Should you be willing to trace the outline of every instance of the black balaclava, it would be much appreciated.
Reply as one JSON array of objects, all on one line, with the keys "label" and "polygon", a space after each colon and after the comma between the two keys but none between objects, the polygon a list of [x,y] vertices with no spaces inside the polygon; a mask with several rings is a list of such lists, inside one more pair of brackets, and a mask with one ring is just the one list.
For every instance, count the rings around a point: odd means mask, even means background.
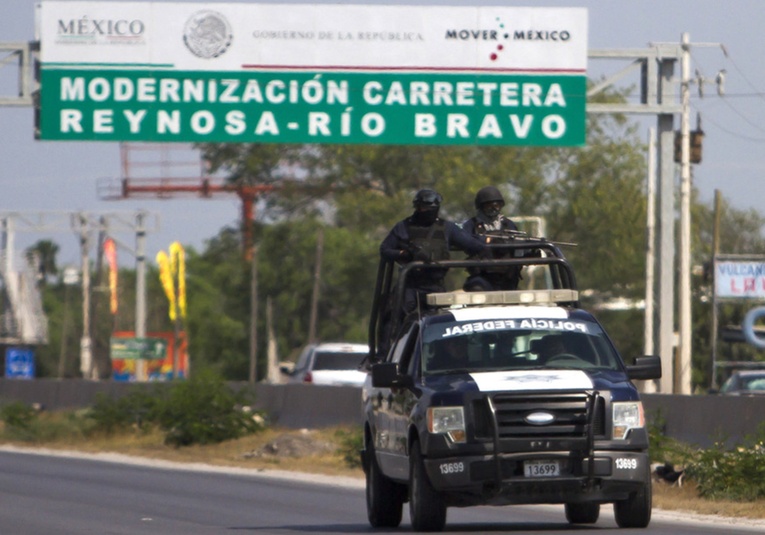
[{"label": "black balaclava", "polygon": [[429,207],[423,207],[425,206],[416,208],[412,216],[413,223],[419,226],[430,226],[435,222],[438,216],[439,210],[439,206]]},{"label": "black balaclava", "polygon": [[413,203],[415,210],[412,216],[412,221],[415,225],[422,226],[430,226],[435,222],[438,216],[440,205],[442,199],[440,194],[433,190],[429,189],[421,189],[415,196]]}]

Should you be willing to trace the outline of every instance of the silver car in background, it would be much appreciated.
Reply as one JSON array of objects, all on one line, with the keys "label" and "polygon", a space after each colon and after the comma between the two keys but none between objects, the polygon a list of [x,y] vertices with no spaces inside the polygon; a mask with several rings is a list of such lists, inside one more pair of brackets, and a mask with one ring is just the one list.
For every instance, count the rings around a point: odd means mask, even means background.
[{"label": "silver car in background", "polygon": [[337,343],[324,343],[309,345],[303,349],[296,363],[293,371],[289,373],[290,377],[289,382],[322,385],[362,387],[366,378],[366,371],[362,370],[361,366],[369,351],[367,344],[335,342]]}]

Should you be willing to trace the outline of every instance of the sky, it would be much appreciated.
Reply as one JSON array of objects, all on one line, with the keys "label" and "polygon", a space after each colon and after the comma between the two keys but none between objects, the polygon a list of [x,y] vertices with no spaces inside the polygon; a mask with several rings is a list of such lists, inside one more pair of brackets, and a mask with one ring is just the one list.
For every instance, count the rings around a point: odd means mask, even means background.
[{"label": "sky", "polygon": [[[497,5],[508,6],[583,7],[588,9],[589,49],[645,49],[654,43],[679,43],[684,32],[690,35],[693,74],[697,72],[705,78],[703,98],[694,84],[691,101],[691,129],[696,128],[696,118],[699,113],[705,135],[703,161],[693,169],[693,185],[698,189],[701,201],[711,203],[717,189],[734,208],[765,213],[765,70],[762,66],[762,52],[765,48],[765,4],[760,0],[639,0],[514,2],[508,1],[439,1],[432,5]],[[33,134],[33,113],[32,108],[0,107],[0,211],[21,211],[34,214],[84,211],[95,214],[116,213],[131,221],[138,209],[148,211],[150,223],[147,236],[147,257],[152,260],[157,252],[176,240],[202,251],[205,241],[215,236],[222,227],[238,225],[241,206],[235,194],[206,200],[189,197],[166,200],[149,199],[110,201],[100,199],[97,186],[101,180],[113,183],[121,177],[120,145],[110,142],[77,142],[35,141]],[[34,0],[1,0],[0,5],[0,42],[34,40]],[[50,239],[60,245],[59,265],[79,264],[79,239],[72,230],[65,226],[59,233],[20,231],[15,235],[17,250],[40,239]],[[13,94],[16,81],[16,66],[0,66],[0,95]],[[626,62],[608,64],[602,61],[588,64],[588,76],[613,73],[626,66]],[[724,94],[720,96],[711,82],[720,70],[725,70]],[[134,244],[132,233],[121,233],[116,237],[130,249]],[[645,129],[655,125],[655,119],[633,117]],[[429,1],[397,2],[389,0],[380,2],[358,1],[350,3],[406,3],[428,5]],[[123,250],[120,263],[132,261],[132,256]],[[177,157],[184,162],[193,161],[193,153]],[[206,0],[201,4],[215,4],[216,0]],[[279,2],[286,5],[306,2]],[[188,171],[194,177],[197,169]]]}]

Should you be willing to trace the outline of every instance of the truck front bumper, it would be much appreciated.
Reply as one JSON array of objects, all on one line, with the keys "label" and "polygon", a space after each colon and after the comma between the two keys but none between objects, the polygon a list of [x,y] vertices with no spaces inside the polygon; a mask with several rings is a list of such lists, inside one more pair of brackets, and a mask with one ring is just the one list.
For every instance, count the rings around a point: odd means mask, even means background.
[{"label": "truck front bumper", "polygon": [[[425,460],[425,467],[433,487],[438,491],[452,497],[449,501],[451,505],[556,503],[597,502],[606,503],[625,499],[651,481],[648,454],[641,452],[611,451],[596,451],[592,465],[589,458],[573,457],[567,452],[548,452],[544,456],[524,454],[457,456]],[[557,461],[560,473],[554,476],[530,477],[525,475],[524,466],[525,461]]]}]

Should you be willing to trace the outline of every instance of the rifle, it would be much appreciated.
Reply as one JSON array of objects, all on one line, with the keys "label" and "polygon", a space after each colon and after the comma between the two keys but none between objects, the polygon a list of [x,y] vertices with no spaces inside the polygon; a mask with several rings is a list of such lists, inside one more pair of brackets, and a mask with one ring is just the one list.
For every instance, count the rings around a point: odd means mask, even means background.
[{"label": "rifle", "polygon": [[571,242],[552,241],[542,237],[529,236],[525,231],[509,230],[504,230],[494,231],[482,234],[490,240],[497,239],[500,244],[505,243],[508,241],[519,241],[533,243],[548,243],[557,246],[568,246],[575,247],[579,244]]}]

